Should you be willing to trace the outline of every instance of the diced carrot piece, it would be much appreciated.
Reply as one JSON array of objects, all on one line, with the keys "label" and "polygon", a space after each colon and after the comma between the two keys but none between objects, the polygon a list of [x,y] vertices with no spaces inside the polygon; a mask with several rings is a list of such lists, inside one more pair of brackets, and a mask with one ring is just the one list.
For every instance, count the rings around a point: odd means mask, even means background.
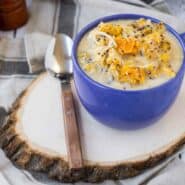
[{"label": "diced carrot piece", "polygon": [[121,37],[117,37],[116,36],[115,41],[117,45],[117,48],[120,54],[134,54],[138,52],[138,44],[136,40],[137,39],[131,38],[125,38]]}]

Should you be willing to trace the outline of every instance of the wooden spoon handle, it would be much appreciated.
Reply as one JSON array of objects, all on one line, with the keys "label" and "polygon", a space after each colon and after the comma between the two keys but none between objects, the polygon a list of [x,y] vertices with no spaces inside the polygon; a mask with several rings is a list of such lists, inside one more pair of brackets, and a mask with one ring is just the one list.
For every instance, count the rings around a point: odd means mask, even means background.
[{"label": "wooden spoon handle", "polygon": [[76,116],[74,106],[73,94],[72,93],[70,84],[62,84],[62,98],[64,113],[64,118],[65,132],[67,148],[68,153],[69,167],[72,169],[79,169],[83,167],[82,153],[81,151],[80,138],[79,133]]}]

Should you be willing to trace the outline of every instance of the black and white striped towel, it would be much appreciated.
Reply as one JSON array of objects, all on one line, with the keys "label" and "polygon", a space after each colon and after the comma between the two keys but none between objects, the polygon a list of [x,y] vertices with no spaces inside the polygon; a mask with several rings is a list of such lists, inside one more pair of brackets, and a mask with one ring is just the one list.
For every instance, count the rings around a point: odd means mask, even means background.
[{"label": "black and white striped towel", "polygon": [[[168,23],[176,29],[180,33],[185,32],[185,23],[182,21],[185,17],[184,10],[185,4],[185,0],[165,0],[167,1],[161,0],[27,0],[29,5],[30,19],[27,25],[20,29],[8,32],[0,32],[0,122],[2,122],[7,110],[18,95],[30,82],[39,73],[44,70],[43,63],[45,50],[52,35],[59,31],[74,37],[78,31],[89,22],[99,17],[110,14],[121,13],[137,13],[144,14],[156,17]],[[185,185],[185,166],[184,168],[185,155],[183,155],[184,150],[182,150],[159,165],[154,168],[147,171],[143,174],[130,179],[119,181],[107,181],[101,184],[114,185],[135,185],[139,184],[158,185],[172,184]],[[40,185],[44,184],[59,185],[60,183],[50,181],[40,174],[34,174],[34,177],[28,173],[15,168],[4,155],[2,151],[0,151],[0,185]],[[182,20],[178,19],[170,14],[178,15]],[[79,185],[84,185],[87,183],[76,183]],[[178,158],[179,153],[182,159]]]}]

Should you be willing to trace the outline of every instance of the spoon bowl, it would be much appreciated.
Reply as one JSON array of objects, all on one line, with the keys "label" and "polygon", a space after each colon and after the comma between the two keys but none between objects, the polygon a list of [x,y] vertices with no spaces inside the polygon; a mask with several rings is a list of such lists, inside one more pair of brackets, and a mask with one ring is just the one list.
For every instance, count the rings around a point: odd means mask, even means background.
[{"label": "spoon bowl", "polygon": [[[72,62],[71,55],[71,50],[73,43],[72,39],[68,36],[65,34],[57,34],[51,41],[47,49],[45,59],[45,68],[49,71],[56,77],[60,78],[61,79],[67,78],[67,79],[71,77],[73,72]],[[64,62],[61,62],[62,61]]]}]

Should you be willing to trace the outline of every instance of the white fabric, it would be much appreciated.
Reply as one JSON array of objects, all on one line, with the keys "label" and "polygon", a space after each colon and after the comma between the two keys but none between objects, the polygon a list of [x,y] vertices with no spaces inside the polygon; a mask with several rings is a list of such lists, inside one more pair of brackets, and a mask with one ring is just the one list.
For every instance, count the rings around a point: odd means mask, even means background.
[{"label": "white fabric", "polygon": [[49,43],[52,38],[53,37],[47,34],[33,33],[29,33],[25,35],[24,39],[25,43],[26,55],[29,67],[29,72],[32,73],[36,72],[41,71],[44,69],[44,59],[48,43]]},{"label": "white fabric", "polygon": [[[99,1],[89,0],[78,0],[82,5],[80,8],[79,19],[78,24],[76,27],[76,31],[78,31],[88,23],[91,21],[100,17],[113,14],[126,13],[141,14],[155,17],[167,23],[172,26],[180,33],[185,32],[185,29],[184,22],[171,15],[165,14],[158,11],[153,10],[139,7],[135,7],[131,5],[125,5],[124,3],[122,7],[119,2],[113,1],[103,0]],[[85,16],[85,20],[84,18]]]},{"label": "white fabric", "polygon": [[151,180],[148,184],[149,185],[168,185],[172,184],[183,185],[185,184],[185,163],[178,159],[173,162],[175,163],[170,164],[163,172],[156,177]]},{"label": "white fabric", "polygon": [[171,13],[177,16],[182,20],[184,20],[185,18],[185,12],[184,14],[185,6],[185,0],[180,0],[174,1],[176,0],[166,0],[166,4]]}]

